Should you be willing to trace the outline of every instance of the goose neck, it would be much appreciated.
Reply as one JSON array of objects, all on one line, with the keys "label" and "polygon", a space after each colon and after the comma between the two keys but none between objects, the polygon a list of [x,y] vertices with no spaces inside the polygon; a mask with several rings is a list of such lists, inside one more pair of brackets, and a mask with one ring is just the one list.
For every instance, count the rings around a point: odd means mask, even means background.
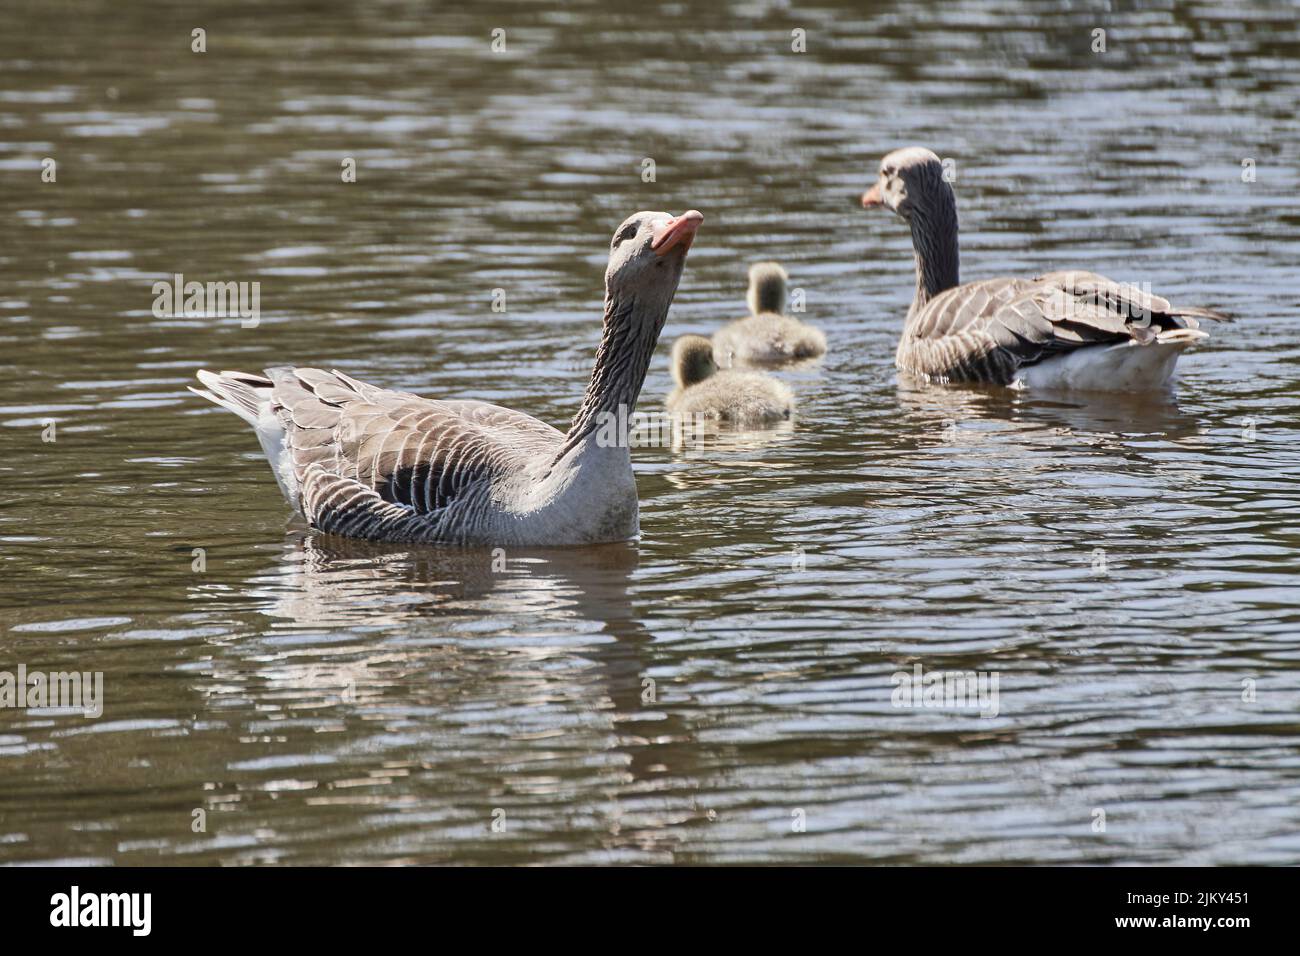
[{"label": "goose neck", "polygon": [[624,425],[630,418],[640,394],[667,312],[667,304],[660,308],[639,304],[635,297],[619,298],[607,294],[602,338],[596,354],[595,364],[581,406],[568,431],[565,442],[557,458],[563,457],[576,447],[588,445],[592,435],[608,435],[611,428],[619,427],[619,444],[625,445]]},{"label": "goose neck", "polygon": [[955,206],[950,190],[944,189],[944,196],[930,208],[916,209],[909,218],[914,251],[916,275],[916,288],[911,313],[915,314],[935,296],[959,284],[958,225]]}]

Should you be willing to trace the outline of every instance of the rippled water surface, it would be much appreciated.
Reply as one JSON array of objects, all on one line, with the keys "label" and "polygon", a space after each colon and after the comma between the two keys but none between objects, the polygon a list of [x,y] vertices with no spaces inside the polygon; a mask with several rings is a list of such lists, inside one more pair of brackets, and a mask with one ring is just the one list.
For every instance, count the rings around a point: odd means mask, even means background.
[{"label": "rippled water surface", "polygon": [[[1300,578],[1297,477],[1300,338],[1297,10],[1289,4],[994,4],[569,3],[438,6],[413,4],[16,2],[0,10],[0,669],[102,671],[104,715],[0,709],[0,860],[194,864],[463,862],[1300,862]],[[700,449],[642,448],[634,454],[644,537],[631,545],[514,554],[370,546],[311,535],[289,521],[250,429],[183,390],[196,369],[318,364],[422,395],[491,399],[563,426],[578,405],[599,333],[601,276],[612,228],[635,209],[705,212],[640,408],[663,401],[670,339],[741,314],[747,264],[779,258],[831,343],[825,362],[787,373],[801,410],[785,430],[717,436]],[[892,351],[912,289],[909,240],[900,222],[855,206],[884,151],[912,142],[956,160],[965,279],[1078,265],[1237,317],[1182,361],[1176,400],[1089,401],[920,385],[897,378]],[[154,317],[152,283],[177,273],[199,280],[261,282],[261,320]],[[999,713],[893,706],[893,674],[916,666],[997,674]],[[190,52],[193,28],[207,30],[207,53]]]}]

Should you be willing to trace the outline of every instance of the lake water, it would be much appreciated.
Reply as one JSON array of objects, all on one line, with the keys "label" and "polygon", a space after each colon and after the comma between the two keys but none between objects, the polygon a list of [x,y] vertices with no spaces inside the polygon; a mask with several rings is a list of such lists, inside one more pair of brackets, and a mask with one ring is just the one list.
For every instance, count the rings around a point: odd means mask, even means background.
[{"label": "lake water", "polygon": [[[1108,14],[1095,4],[732,3],[508,3],[431,11],[419,3],[224,2],[201,16],[164,1],[67,5],[20,1],[0,12],[0,670],[103,672],[103,716],[0,709],[0,861],[128,864],[948,862],[1300,863],[1300,291],[1299,16],[1293,5],[1182,3]],[[184,391],[195,370],[314,364],[429,396],[486,398],[564,426],[579,402],[599,334],[602,271],[612,229],[633,210],[705,213],[639,408],[661,407],[671,339],[741,315],[747,264],[778,258],[831,343],[824,362],[785,373],[800,402],[790,427],[634,452],[644,535],[635,544],[507,555],[357,544],[308,534],[289,518],[249,428]],[[1236,316],[1181,362],[1176,400],[1037,398],[900,381],[892,355],[913,284],[906,228],[855,203],[886,150],[916,142],[955,160],[965,279],[1079,266]],[[151,284],[179,273],[201,281],[259,281],[261,320],[154,317]],[[895,673],[973,671],[998,678],[998,712],[894,705]]]}]

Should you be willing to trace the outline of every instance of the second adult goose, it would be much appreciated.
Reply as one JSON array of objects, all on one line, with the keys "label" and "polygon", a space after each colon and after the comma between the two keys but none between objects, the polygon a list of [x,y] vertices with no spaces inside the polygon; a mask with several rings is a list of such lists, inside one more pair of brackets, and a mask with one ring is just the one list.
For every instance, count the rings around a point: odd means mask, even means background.
[{"label": "second adult goose", "polygon": [[377,541],[522,546],[586,544],[627,539],[638,534],[638,499],[626,436],[610,441],[610,421],[626,421],[636,402],[702,215],[693,209],[676,218],[660,212],[640,212],[625,220],[613,237],[606,274],[603,334],[584,400],[566,434],[521,412],[478,401],[437,401],[366,384],[336,371],[288,367],[268,369],[266,374],[197,372],[206,390],[190,389],[235,413],[253,426],[283,492],[294,508],[318,530]]},{"label": "second adult goose", "polygon": [[826,339],[820,330],[782,313],[787,299],[788,274],[777,262],[759,262],[749,268],[747,300],[751,315],[731,322],[713,335],[713,353],[724,367],[740,364],[772,365],[820,356],[826,352]]},{"label": "second adult goose", "polygon": [[1092,390],[1141,390],[1165,387],[1182,350],[1207,337],[1198,320],[1227,318],[1215,310],[1171,305],[1167,300],[1081,269],[1053,272],[1034,279],[996,278],[959,285],[958,223],[954,196],[938,157],[927,148],[909,147],[887,154],[881,163],[878,181],[861,197],[863,207],[889,207],[910,225],[915,256],[916,290],[896,353],[897,367],[941,381]]},{"label": "second adult goose", "polygon": [[718,369],[710,340],[698,335],[684,335],[674,343],[671,362],[675,387],[666,400],[667,411],[676,416],[699,416],[743,426],[770,424],[790,418],[794,407],[793,393],[784,383],[763,372],[741,369]]}]

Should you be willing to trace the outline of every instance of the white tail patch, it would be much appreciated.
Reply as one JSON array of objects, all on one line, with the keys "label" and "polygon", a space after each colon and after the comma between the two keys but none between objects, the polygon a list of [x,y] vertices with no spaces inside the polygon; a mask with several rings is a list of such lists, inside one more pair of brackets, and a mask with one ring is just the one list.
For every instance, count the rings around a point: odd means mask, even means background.
[{"label": "white tail patch", "polygon": [[270,381],[260,376],[228,371],[216,373],[201,369],[195,374],[207,389],[188,388],[193,392],[232,412],[253,426],[257,437],[283,495],[295,509],[299,510],[299,488],[293,472],[288,449],[285,442],[285,427],[272,410],[273,385]]},{"label": "white tail patch", "polygon": [[1157,341],[1144,345],[1133,342],[1107,346],[1095,346],[1080,348],[1021,369],[1012,387],[1040,390],[1136,391],[1158,390],[1167,387],[1175,369],[1178,357],[1187,347],[1207,337],[1206,332],[1190,329],[1175,329],[1159,333]]}]

